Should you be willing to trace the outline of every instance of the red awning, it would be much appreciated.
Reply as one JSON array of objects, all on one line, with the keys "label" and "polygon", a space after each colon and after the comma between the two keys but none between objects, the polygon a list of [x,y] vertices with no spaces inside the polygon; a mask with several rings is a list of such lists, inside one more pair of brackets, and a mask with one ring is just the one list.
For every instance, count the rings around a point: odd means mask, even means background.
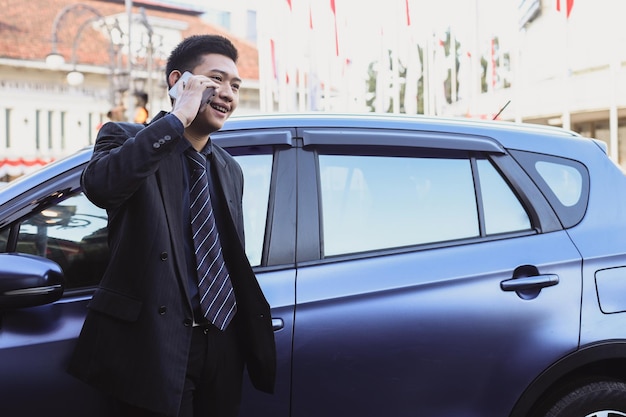
[{"label": "red awning", "polygon": [[8,176],[15,177],[29,173],[40,168],[53,160],[52,158],[0,158],[0,177]]}]

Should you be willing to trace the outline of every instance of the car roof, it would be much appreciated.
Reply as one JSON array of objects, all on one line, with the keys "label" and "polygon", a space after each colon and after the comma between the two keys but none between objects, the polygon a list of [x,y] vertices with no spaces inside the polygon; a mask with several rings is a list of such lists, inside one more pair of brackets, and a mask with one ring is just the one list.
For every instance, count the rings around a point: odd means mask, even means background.
[{"label": "car roof", "polygon": [[366,128],[385,128],[447,132],[456,131],[462,133],[473,134],[502,131],[512,131],[521,133],[551,135],[566,137],[581,137],[578,133],[553,126],[492,120],[416,115],[367,113],[361,114],[297,113],[299,114],[277,113],[234,116],[227,120],[222,130],[250,129],[263,128],[286,128],[343,127]]},{"label": "car roof", "polygon": [[414,131],[452,134],[462,136],[470,136],[487,139],[505,148],[559,154],[564,147],[571,148],[564,152],[570,156],[585,154],[582,149],[599,148],[606,154],[606,145],[599,141],[584,137],[574,131],[552,126],[524,123],[465,118],[450,118],[435,116],[366,113],[362,114],[301,113],[297,114],[277,113],[234,116],[227,120],[220,132],[228,136],[228,132],[252,129],[299,129],[297,133],[301,135],[308,129],[383,129],[399,131]]}]

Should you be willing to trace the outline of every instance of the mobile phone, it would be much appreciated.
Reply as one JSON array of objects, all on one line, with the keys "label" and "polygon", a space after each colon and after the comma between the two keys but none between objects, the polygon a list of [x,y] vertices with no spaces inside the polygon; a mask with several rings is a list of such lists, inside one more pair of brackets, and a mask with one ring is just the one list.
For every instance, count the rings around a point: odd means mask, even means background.
[{"label": "mobile phone", "polygon": [[170,88],[169,93],[170,97],[174,99],[178,98],[179,92],[184,86],[184,85],[192,75],[190,72],[186,71],[182,75],[176,83]]},{"label": "mobile phone", "polygon": [[[188,71],[185,71],[173,87],[169,89],[169,94],[171,98],[175,99],[179,96],[179,92],[184,86],[184,84],[193,74]],[[212,101],[215,94],[215,88],[207,88],[203,94],[201,102],[201,106],[208,104]]]}]

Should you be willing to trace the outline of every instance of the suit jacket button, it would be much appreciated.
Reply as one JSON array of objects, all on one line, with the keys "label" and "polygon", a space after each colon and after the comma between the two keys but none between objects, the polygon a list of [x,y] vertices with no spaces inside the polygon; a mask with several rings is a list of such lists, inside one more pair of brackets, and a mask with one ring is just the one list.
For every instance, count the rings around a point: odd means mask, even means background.
[{"label": "suit jacket button", "polygon": [[166,306],[160,306],[158,309],[158,314],[161,315],[165,315],[165,314],[167,310]]},{"label": "suit jacket button", "polygon": [[184,325],[184,326],[188,327],[192,326],[193,322],[193,320],[189,318],[185,319],[183,323]]},{"label": "suit jacket button", "polygon": [[156,142],[152,144],[153,148],[157,149],[160,148],[161,145],[157,142]]},{"label": "suit jacket button", "polygon": [[163,261],[167,260],[168,256],[168,253],[166,252],[162,252],[160,255],[160,259]]}]

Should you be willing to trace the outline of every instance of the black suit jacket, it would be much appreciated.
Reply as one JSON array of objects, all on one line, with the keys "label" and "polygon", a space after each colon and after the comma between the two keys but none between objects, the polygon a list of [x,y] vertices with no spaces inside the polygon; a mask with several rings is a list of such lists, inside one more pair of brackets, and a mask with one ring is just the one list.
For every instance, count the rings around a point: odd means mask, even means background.
[{"label": "black suit jacket", "polygon": [[[129,403],[170,415],[176,415],[181,399],[192,332],[192,307],[188,297],[182,225],[183,164],[178,143],[184,140],[182,124],[174,116],[162,113],[147,126],[129,123],[107,123],[100,129],[92,158],[83,174],[82,181],[85,194],[95,204],[106,209],[109,217],[108,231],[111,260],[102,280],[89,305],[89,310],[69,368],[71,374]],[[274,340],[269,306],[250,267],[243,246],[243,219],[242,208],[243,176],[240,167],[228,153],[214,144],[212,162],[221,185],[220,189],[230,216],[222,221],[224,228],[221,234],[223,249],[238,303],[237,319],[249,374],[254,387],[266,392],[273,392],[276,364]]]}]

